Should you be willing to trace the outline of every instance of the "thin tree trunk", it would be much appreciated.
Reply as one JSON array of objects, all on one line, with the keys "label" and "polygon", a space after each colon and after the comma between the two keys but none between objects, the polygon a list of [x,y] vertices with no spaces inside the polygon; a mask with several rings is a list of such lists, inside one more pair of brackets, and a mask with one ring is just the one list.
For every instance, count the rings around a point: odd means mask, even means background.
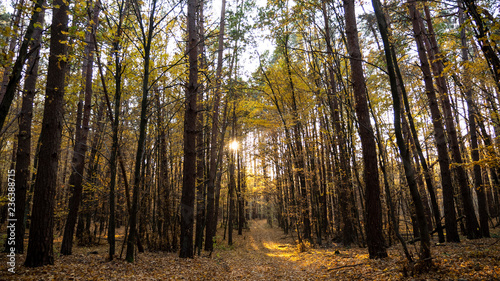
[{"label": "thin tree trunk", "polygon": [[205,249],[207,251],[213,251],[213,239],[215,235],[217,225],[216,224],[217,218],[215,215],[215,200],[214,196],[215,188],[215,183],[217,172],[217,154],[218,148],[221,144],[217,144],[219,133],[219,107],[221,95],[221,82],[223,58],[224,42],[225,18],[225,0],[222,0],[221,9],[221,14],[218,43],[218,54],[216,74],[215,80],[216,80],[215,90],[212,115],[212,124],[210,148],[210,157],[207,192],[206,230]]},{"label": "thin tree trunk", "polygon": [[[206,190],[205,171],[205,144],[204,139],[205,134],[204,119],[204,111],[200,109],[197,119],[197,171],[196,194],[196,222],[195,245],[195,249],[198,249],[198,255],[201,255],[201,251],[203,244],[203,232],[205,225],[205,194]],[[198,46],[201,57],[199,61],[199,68],[204,70],[206,66],[204,55],[205,50],[204,17],[204,1],[200,1],[198,13],[199,15],[199,20],[198,25],[200,37],[200,43]],[[199,92],[197,97],[200,108],[203,106],[204,88],[204,83],[199,83]]]},{"label": "thin tree trunk", "polygon": [[[395,69],[395,73],[397,78],[397,82],[398,90],[400,89],[403,100],[407,118],[408,118],[408,124],[410,128],[413,141],[416,150],[419,157],[420,163],[424,171],[424,176],[426,184],[427,190],[430,196],[436,228],[438,233],[439,241],[442,244],[445,240],[441,223],[440,211],[437,200],[432,179],[432,169],[427,165],[427,161],[424,155],[420,142],[414,121],[411,109],[406,90],[404,86],[403,78],[401,74],[400,68],[396,65]],[[397,61],[395,54],[394,48],[392,46],[391,53],[392,57],[392,61]]]},{"label": "thin tree trunk", "polygon": [[391,43],[389,42],[388,29],[384,13],[383,13],[381,4],[379,0],[372,0],[373,7],[375,12],[381,35],[383,42],[389,75],[393,103],[396,140],[403,163],[406,178],[415,207],[420,231],[422,237],[421,241],[420,258],[422,260],[429,265],[431,263],[430,240],[430,236],[427,227],[424,210],[415,180],[415,177],[410,155],[403,138],[401,128],[401,108],[400,99],[398,91],[398,84],[396,78],[397,62],[393,60],[393,56]]},{"label": "thin tree trunk", "polygon": [[386,152],[383,147],[381,141],[381,135],[377,120],[372,108],[372,116],[375,121],[375,125],[377,136],[377,146],[379,150],[378,161],[379,161],[384,180],[384,189],[387,202],[388,212],[391,227],[395,234],[395,235],[400,242],[404,253],[406,257],[409,262],[413,262],[413,259],[407,247],[407,245],[404,239],[401,235],[399,229],[399,224],[396,218],[394,204],[391,193],[391,189],[389,183],[386,167],[387,167],[386,160]]},{"label": "thin tree trunk", "polygon": [[242,170],[243,164],[243,157],[241,157],[241,151],[238,151],[238,198],[238,235],[242,235],[244,225],[246,224],[245,217],[245,198],[246,182],[245,171],[244,167]]},{"label": "thin tree trunk", "polygon": [[292,77],[288,44],[289,40],[289,35],[285,35],[283,39],[284,54],[286,63],[288,84],[289,84],[292,97],[292,116],[294,125],[292,126],[293,130],[294,143],[296,151],[295,158],[295,162],[300,185],[300,192],[301,196],[300,203],[300,210],[302,219],[303,235],[303,239],[311,239],[311,224],[309,216],[308,192],[306,182],[306,167],[302,138],[303,127],[298,112],[296,92],[294,83]]},{"label": "thin tree trunk", "polygon": [[[474,101],[473,92],[471,86],[470,73],[468,65],[469,58],[468,57],[468,48],[465,33],[465,28],[462,28],[460,35],[461,35],[461,40],[462,50],[461,54],[464,65],[464,69],[463,78],[465,86],[465,94],[467,103],[469,122],[469,127],[471,147],[471,156],[473,163],[474,187],[477,193],[478,204],[480,223],[480,234],[484,237],[490,237],[488,221],[488,215],[486,198],[485,193],[485,186],[483,185],[481,167],[478,163],[480,159],[477,134],[477,114],[475,110],[476,108]],[[461,24],[465,23],[462,5],[459,5],[459,20]],[[468,234],[472,231],[468,229]],[[428,15],[427,9],[426,14]]]},{"label": "thin tree trunk", "polygon": [[[234,196],[236,188],[235,169],[236,153],[237,153],[236,149],[231,149],[229,152],[229,172],[228,195],[228,221],[227,225],[228,231],[228,245],[233,245],[233,223],[235,216],[234,217],[235,209],[235,203]],[[236,121],[236,116],[235,112],[236,102],[234,102],[232,110],[232,126],[231,137],[232,141],[235,141]]]},{"label": "thin tree trunk", "polygon": [[[16,92],[19,82],[22,76],[22,72],[25,61],[29,58],[28,48],[33,37],[33,33],[35,32],[35,24],[39,22],[39,17],[43,12],[45,8],[45,0],[38,0],[34,3],[33,12],[31,18],[21,45],[19,51],[19,53],[13,66],[12,71],[10,75],[9,81],[1,98],[0,105],[0,132],[2,129],[5,121]],[[64,27],[58,27],[55,29],[64,29]],[[33,52],[36,50],[34,48],[29,52]]]},{"label": "thin tree trunk", "polygon": [[158,186],[158,201],[157,205],[158,213],[158,232],[159,246],[160,250],[164,249],[168,251],[170,242],[167,227],[170,223],[170,213],[171,211],[169,202],[170,198],[169,179],[168,162],[167,147],[165,131],[166,129],[163,124],[163,112],[160,101],[159,94],[156,94],[157,110],[157,123],[159,143],[159,154],[158,152],[159,163]]},{"label": "thin tree trunk", "polygon": [[[227,98],[224,107],[223,118],[224,122],[222,126],[222,131],[220,135],[219,142],[219,150],[217,154],[217,166],[221,168],[223,157],[224,143],[225,133],[227,128],[228,122],[227,120],[229,103]],[[222,169],[217,170],[217,176],[215,184],[215,190],[214,223],[216,227],[217,225],[219,211],[220,193],[221,188]],[[216,233],[214,232],[214,238]]]},{"label": "thin tree trunk", "polygon": [[[118,133],[118,129],[120,121],[119,112],[120,114],[121,98],[121,86],[123,70],[122,69],[122,63],[120,51],[121,47],[120,43],[122,34],[122,27],[124,23],[126,15],[128,12],[130,2],[126,1],[121,3],[119,7],[119,20],[116,26],[116,32],[115,39],[113,43],[113,54],[115,57],[115,69],[114,80],[115,84],[114,115],[110,102],[101,63],[99,53],[97,56],[101,81],[105,96],[108,112],[108,117],[112,125],[112,148],[109,162],[110,166],[109,204],[109,220],[108,231],[109,255],[108,257],[111,261],[114,257],[116,249],[115,232],[116,225],[115,204],[116,168],[117,159],[119,161],[121,168],[125,185],[125,193],[127,201],[127,209],[130,213],[130,204],[128,188],[128,183],[122,158],[120,156]],[[127,225],[124,243],[126,243],[128,223]],[[95,45],[97,51],[97,45]]]},{"label": "thin tree trunk", "polygon": [[409,0],[410,15],[412,18],[414,33],[421,65],[421,69],[423,73],[426,92],[433,122],[435,139],[438,152],[438,159],[440,166],[441,178],[443,194],[443,199],[445,214],[446,237],[448,242],[459,242],[460,240],[457,229],[456,215],[453,201],[454,195],[450,167],[450,161],[446,144],[445,133],[440,111],[439,111],[435,88],[434,87],[429,62],[426,55],[424,46],[422,29],[418,19],[418,13],[416,9],[414,0]]},{"label": "thin tree trunk", "polygon": [[[444,119],[446,126],[447,137],[451,150],[455,169],[457,178],[461,193],[462,202],[465,214],[467,238],[471,239],[478,238],[481,236],[468,183],[468,178],[463,167],[463,162],[458,140],[457,131],[454,122],[451,107],[448,88],[445,79],[444,72],[443,58],[441,53],[434,33],[430,12],[427,6],[424,6],[428,29],[428,40],[426,45],[437,86],[437,90],[440,95]],[[423,21],[417,9],[417,18],[420,24],[423,28]]]},{"label": "thin tree trunk", "polygon": [[[342,109],[339,105],[343,105],[340,101],[341,95],[336,91],[335,70],[334,72],[333,62],[328,69],[329,91],[328,98],[328,102],[332,116],[333,124],[334,122],[335,141],[334,146],[338,146],[338,149],[334,147],[337,155],[338,153],[337,169],[335,169],[335,177],[339,180],[339,185],[340,209],[342,220],[342,226],[341,230],[342,234],[342,240],[344,245],[349,246],[354,240],[354,229],[351,212],[349,210],[349,190],[352,190],[351,179],[350,166],[347,155],[347,148],[345,138],[345,132],[342,127],[341,115]],[[328,19],[325,1],[322,1],[322,6],[323,18],[325,22],[325,38],[328,56],[330,60],[334,61],[333,49],[331,45],[329,22]]]},{"label": "thin tree trunk", "polygon": [[139,7],[135,6],[135,12],[142,31],[142,40],[144,48],[143,59],[143,72],[142,91],[141,112],[139,130],[139,135],[137,147],[134,171],[134,180],[132,200],[132,205],[130,211],[129,223],[130,227],[127,243],[126,261],[130,262],[134,262],[134,247],[137,239],[139,240],[137,225],[138,204],[141,180],[141,168],[144,157],[144,151],[146,140],[146,128],[148,121],[148,98],[149,92],[150,60],[150,54],[152,42],[155,23],[155,13],[157,6],[157,1],[153,0],[152,4],[152,9],[149,15],[147,30],[142,24],[143,20]]},{"label": "thin tree trunk", "polygon": [[[14,8],[16,11],[15,15],[13,15],[10,25],[14,36],[10,36],[8,43],[9,47],[8,49],[8,53],[14,53],[17,43],[19,39],[17,35],[22,31],[18,30],[21,18],[24,9],[24,0],[19,0],[19,2],[15,2]],[[3,70],[2,79],[0,87],[0,102],[3,100],[9,80],[11,72],[11,68],[7,64],[7,67]],[[43,18],[44,11],[40,11],[43,12],[38,16]],[[35,34],[33,34],[33,38],[35,38]],[[37,32],[36,30],[33,32]]]},{"label": "thin tree trunk", "polygon": [[76,128],[76,136],[72,162],[73,169],[69,181],[69,186],[72,191],[72,195],[70,199],[68,216],[67,217],[61,249],[61,255],[72,255],[73,237],[82,195],[83,188],[82,184],[85,164],[85,157],[87,150],[87,139],[89,128],[89,124],[91,107],[93,75],[93,56],[95,33],[97,27],[100,8],[99,3],[96,2],[89,19],[89,24],[91,28],[91,32],[87,32],[86,41],[89,42],[85,47],[85,56],[82,69],[84,84],[84,94],[85,98],[83,112],[82,124]]},{"label": "thin tree trunk", "polygon": [[490,71],[491,71],[496,83],[497,88],[500,92],[500,58],[497,56],[500,52],[495,42],[494,36],[497,36],[489,28],[487,24],[483,20],[482,11],[481,7],[477,8],[476,1],[470,0],[458,0],[465,4],[468,13],[475,23],[475,34],[482,51],[488,63]]}]

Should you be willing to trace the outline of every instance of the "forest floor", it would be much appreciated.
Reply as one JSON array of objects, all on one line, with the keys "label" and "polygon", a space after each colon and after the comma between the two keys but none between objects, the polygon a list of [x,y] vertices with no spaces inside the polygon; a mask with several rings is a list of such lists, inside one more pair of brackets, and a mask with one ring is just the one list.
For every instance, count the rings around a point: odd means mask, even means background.
[{"label": "forest floor", "polygon": [[[280,229],[269,227],[264,219],[250,222],[250,229],[244,230],[243,235],[238,235],[234,232],[234,244],[228,247],[226,241],[219,240],[211,257],[206,251],[192,259],[179,259],[177,253],[151,252],[139,253],[133,265],[119,258],[107,262],[107,246],[104,239],[100,239],[103,244],[90,247],[74,247],[73,256],[61,256],[56,253],[55,264],[37,268],[27,268],[22,265],[26,255],[16,255],[16,274],[7,271],[7,254],[0,252],[0,280],[500,280],[500,241],[498,228],[493,230],[495,238],[472,240],[465,240],[459,244],[451,243],[432,247],[434,268],[408,277],[411,273],[403,268],[409,268],[398,245],[388,249],[389,257],[381,260],[369,260],[366,248],[353,247],[348,249],[338,245],[327,248],[306,247],[301,253],[291,236],[284,236]],[[60,242],[55,242],[55,253],[59,252]],[[410,249],[416,253],[415,247],[410,245]],[[224,232],[220,229],[219,236]]]}]

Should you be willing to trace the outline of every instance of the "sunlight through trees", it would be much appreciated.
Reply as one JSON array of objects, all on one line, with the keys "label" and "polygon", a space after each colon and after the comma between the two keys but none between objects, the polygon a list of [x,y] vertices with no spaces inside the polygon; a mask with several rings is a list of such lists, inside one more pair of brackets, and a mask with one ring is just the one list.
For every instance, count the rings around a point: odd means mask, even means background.
[{"label": "sunlight through trees", "polygon": [[[316,269],[315,278],[333,278],[346,267],[374,265],[371,260],[392,261],[406,277],[435,272],[446,265],[443,247],[467,248],[473,243],[494,246],[500,222],[500,13],[497,1],[393,1],[186,0],[144,0],[32,1],[18,0],[0,5],[0,87],[0,242],[15,261],[14,269],[41,267],[71,260],[85,247],[106,247],[97,255],[107,262],[138,264],[141,258],[153,253],[173,253],[184,266],[185,258],[218,260],[224,251],[246,251],[254,245],[261,258],[292,259],[313,253],[337,263]],[[361,259],[361,263],[344,264],[348,255]],[[286,243],[277,242],[279,228]],[[486,272],[498,273],[499,268],[494,266]],[[259,230],[268,237],[250,233]],[[267,241],[241,241],[249,238]]]}]

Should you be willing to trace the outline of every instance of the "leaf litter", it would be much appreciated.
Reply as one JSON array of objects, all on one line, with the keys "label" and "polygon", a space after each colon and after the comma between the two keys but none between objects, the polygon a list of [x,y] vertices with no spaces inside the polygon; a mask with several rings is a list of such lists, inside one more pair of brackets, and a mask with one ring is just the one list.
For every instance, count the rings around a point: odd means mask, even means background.
[{"label": "leaf litter", "polygon": [[[228,246],[219,236],[213,253],[202,252],[201,256],[196,255],[193,259],[180,259],[177,253],[159,252],[151,252],[137,253],[135,263],[129,263],[122,259],[116,258],[112,261],[107,260],[107,243],[91,247],[74,247],[74,254],[69,256],[60,256],[56,253],[55,264],[36,268],[29,268],[22,266],[26,254],[16,256],[16,274],[8,272],[6,253],[0,256],[0,280],[462,280],[500,280],[500,239],[497,233],[493,238],[470,240],[463,239],[461,243],[440,244],[432,247],[433,261],[433,268],[424,272],[417,272],[406,262],[399,245],[388,248],[389,258],[374,260],[369,259],[366,248],[355,247],[347,248],[334,244],[328,248],[321,248],[307,245],[304,252],[299,249],[291,236],[284,236],[280,229],[268,227],[265,220],[251,222],[250,229],[244,230],[243,235],[233,234],[233,246]],[[59,249],[59,244],[55,242],[55,250]],[[221,236],[224,230],[219,230]]]}]

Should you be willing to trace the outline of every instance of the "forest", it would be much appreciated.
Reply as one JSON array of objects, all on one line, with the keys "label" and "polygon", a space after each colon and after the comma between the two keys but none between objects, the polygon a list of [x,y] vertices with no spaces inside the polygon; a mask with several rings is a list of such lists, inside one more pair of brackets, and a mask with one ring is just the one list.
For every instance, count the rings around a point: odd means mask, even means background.
[{"label": "forest", "polygon": [[494,0],[393,1],[335,0],[14,0],[0,2],[0,240],[0,280],[348,280],[500,280],[500,3]]}]

